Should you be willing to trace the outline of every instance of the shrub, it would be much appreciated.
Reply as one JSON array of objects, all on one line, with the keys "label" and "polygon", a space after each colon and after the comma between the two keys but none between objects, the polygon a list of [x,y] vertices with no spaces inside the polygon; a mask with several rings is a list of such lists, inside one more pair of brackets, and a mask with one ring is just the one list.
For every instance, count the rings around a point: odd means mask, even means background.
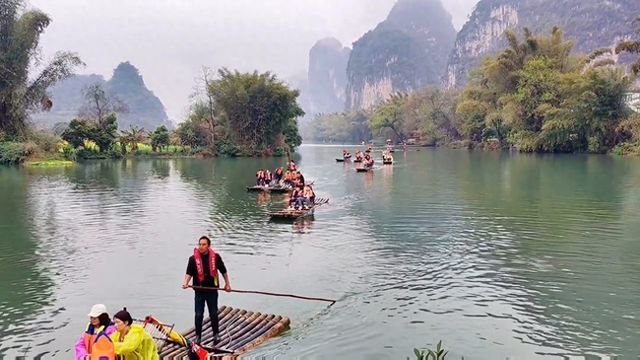
[{"label": "shrub", "polygon": [[29,154],[29,149],[27,145],[23,143],[9,142],[0,143],[0,164],[5,165],[21,164],[25,161]]},{"label": "shrub", "polygon": [[62,140],[57,136],[48,132],[40,130],[35,130],[30,133],[29,138],[41,149],[45,152],[49,153],[53,153],[57,151],[58,143]]}]

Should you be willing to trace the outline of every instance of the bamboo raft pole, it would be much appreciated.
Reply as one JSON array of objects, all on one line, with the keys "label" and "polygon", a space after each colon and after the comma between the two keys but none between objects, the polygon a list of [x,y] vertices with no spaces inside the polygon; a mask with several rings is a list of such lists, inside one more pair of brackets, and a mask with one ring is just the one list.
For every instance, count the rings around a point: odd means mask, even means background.
[{"label": "bamboo raft pole", "polygon": [[[288,297],[298,299],[316,301],[330,302],[332,306],[337,300],[327,299],[329,298],[311,297],[292,294],[279,293],[259,291],[247,290],[240,290],[232,289],[228,292],[236,293],[253,294],[258,294],[271,296],[282,297]],[[195,290],[216,290],[225,291],[224,288],[205,287],[197,286],[188,286]]]}]

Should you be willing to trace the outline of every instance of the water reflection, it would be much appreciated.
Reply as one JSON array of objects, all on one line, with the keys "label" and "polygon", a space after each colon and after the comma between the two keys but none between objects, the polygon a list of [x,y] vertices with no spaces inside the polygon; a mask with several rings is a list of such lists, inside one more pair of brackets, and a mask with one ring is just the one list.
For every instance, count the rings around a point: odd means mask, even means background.
[{"label": "water reflection", "polygon": [[295,220],[292,225],[293,228],[296,233],[303,234],[310,233],[313,228],[313,223],[315,219],[314,215],[310,215],[310,216],[300,219]]},{"label": "water reflection", "polygon": [[[407,167],[398,167],[400,181],[389,187],[377,183],[371,203],[353,203],[363,222],[370,217],[377,245],[378,263],[402,268],[372,286],[376,289],[367,295],[369,311],[380,311],[390,317],[389,324],[423,324],[427,329],[415,330],[427,337],[434,332],[450,343],[465,342],[467,350],[459,355],[472,353],[483,358],[503,358],[514,354],[508,350],[519,347],[518,343],[533,346],[539,355],[633,354],[633,339],[640,338],[638,327],[633,325],[640,314],[637,307],[621,312],[625,305],[640,298],[639,283],[638,268],[637,261],[621,261],[621,246],[637,255],[640,245],[636,242],[611,246],[610,239],[620,239],[632,229],[640,230],[638,220],[623,221],[623,201],[630,190],[629,178],[639,175],[629,173],[628,163],[612,163],[609,158],[585,157],[573,162],[571,158],[550,158],[462,152],[450,154],[452,160],[440,153],[428,152],[419,158],[407,157]],[[478,338],[458,338],[446,328],[434,325],[441,321],[463,324],[470,331],[477,329]],[[482,343],[492,338],[501,340],[497,343],[505,352],[488,351]],[[490,323],[497,328],[493,332],[486,330]],[[412,169],[411,176],[403,176],[408,167]],[[616,278],[627,278],[625,283],[617,282]],[[610,182],[601,177],[615,178]]]},{"label": "water reflection", "polygon": [[271,194],[267,192],[259,192],[257,195],[257,200],[258,204],[264,206],[270,203],[271,201]]},{"label": "water reflection", "polygon": [[169,177],[171,169],[171,163],[168,161],[164,160],[154,159],[152,162],[152,172],[155,177],[159,179],[165,179]]},{"label": "water reflection", "polygon": [[[0,355],[12,350],[27,346],[31,341],[26,335],[36,336],[53,330],[51,326],[51,317],[57,315],[50,306],[55,301],[53,276],[57,270],[49,266],[52,255],[56,255],[56,251],[39,242],[33,234],[35,227],[28,214],[33,209],[29,201],[31,191],[27,173],[21,169],[15,168],[0,167],[0,230],[2,240],[0,244],[0,302],[0,340]],[[45,319],[34,325],[38,317]]]},{"label": "water reflection", "polygon": [[[485,233],[485,238],[494,245],[500,237],[512,239],[509,247],[497,248],[483,254],[501,262],[501,271],[508,286],[523,290],[528,300],[515,298],[510,301],[521,319],[526,315],[531,318],[514,331],[523,342],[530,342],[556,348],[555,353],[565,353],[568,349],[574,354],[583,354],[589,351],[616,353],[622,349],[632,348],[632,343],[640,334],[635,326],[617,310],[640,294],[628,290],[639,285],[639,277],[628,277],[624,285],[615,280],[637,265],[619,261],[619,254],[615,246],[608,245],[609,239],[619,238],[625,227],[638,228],[638,221],[622,223],[620,179],[626,179],[631,175],[622,167],[616,167],[608,157],[580,157],[576,158],[524,156],[497,163],[486,163],[488,167],[504,167],[504,172],[497,169],[483,169],[484,177],[474,177],[470,168],[460,167],[460,177],[477,180],[468,183],[463,194],[481,195],[478,205],[493,218],[494,227],[488,228],[486,223],[477,222],[473,230]],[[490,184],[503,184],[510,181],[509,197],[500,196],[500,188]],[[539,168],[538,177],[532,177],[529,169]],[[639,316],[638,308],[625,315]],[[508,178],[501,179],[502,174],[508,174]],[[528,186],[514,186],[526,182]]]}]

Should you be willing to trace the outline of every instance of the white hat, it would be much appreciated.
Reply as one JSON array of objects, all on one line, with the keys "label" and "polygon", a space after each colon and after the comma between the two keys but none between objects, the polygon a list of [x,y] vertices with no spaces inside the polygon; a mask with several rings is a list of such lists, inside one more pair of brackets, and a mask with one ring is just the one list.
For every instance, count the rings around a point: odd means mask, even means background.
[{"label": "white hat", "polygon": [[99,317],[101,314],[106,313],[107,313],[107,309],[105,305],[101,304],[97,304],[92,307],[90,312],[88,315],[88,316],[93,317]]}]

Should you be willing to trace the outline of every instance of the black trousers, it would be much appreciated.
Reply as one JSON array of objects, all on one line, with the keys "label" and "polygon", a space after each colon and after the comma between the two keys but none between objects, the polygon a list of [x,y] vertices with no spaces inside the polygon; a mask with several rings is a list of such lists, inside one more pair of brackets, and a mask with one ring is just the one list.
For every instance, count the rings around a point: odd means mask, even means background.
[{"label": "black trousers", "polygon": [[205,305],[208,307],[212,331],[215,335],[219,333],[218,315],[218,291],[195,291],[195,328],[196,336],[202,337],[202,331],[204,315]]}]

